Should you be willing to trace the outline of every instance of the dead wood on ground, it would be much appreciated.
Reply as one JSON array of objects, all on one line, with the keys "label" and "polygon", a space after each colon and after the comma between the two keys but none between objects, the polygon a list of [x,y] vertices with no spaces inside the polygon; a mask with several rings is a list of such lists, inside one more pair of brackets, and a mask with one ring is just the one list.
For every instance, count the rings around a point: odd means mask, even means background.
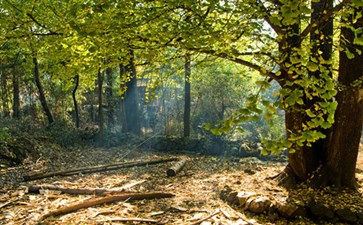
[{"label": "dead wood on ground", "polygon": [[98,220],[96,221],[100,223],[107,222],[137,222],[154,223],[159,223],[159,221],[157,220],[152,219],[136,218],[111,218],[109,219],[102,220]]},{"label": "dead wood on ground", "polygon": [[220,212],[219,208],[217,211],[212,214],[211,214],[206,217],[199,220],[195,222],[191,223],[191,225],[197,225],[207,220],[220,213]]},{"label": "dead wood on ground", "polygon": [[167,170],[167,175],[170,176],[176,176],[177,173],[181,171],[184,167],[187,161],[186,159],[180,159],[182,160],[178,161],[172,166]]},{"label": "dead wood on ground", "polygon": [[138,166],[142,166],[161,163],[173,161],[178,160],[178,158],[169,158],[165,159],[160,159],[145,161],[122,162],[118,163],[88,167],[79,168],[66,170],[59,171],[46,173],[42,173],[27,175],[23,176],[23,179],[26,181],[41,179],[49,177],[58,176],[68,176],[75,175],[81,173],[92,173],[105,171],[114,170],[122,168],[126,168]]},{"label": "dead wood on ground", "polygon": [[77,194],[96,195],[117,194],[127,193],[124,188],[118,189],[113,189],[93,188],[68,188],[60,186],[48,185],[32,185],[28,187],[27,186],[26,192],[29,193],[34,193],[38,194],[42,190],[55,190],[68,194]]},{"label": "dead wood on ground", "polygon": [[76,211],[80,209],[107,203],[109,203],[126,200],[132,201],[133,200],[151,199],[168,198],[175,196],[175,195],[170,193],[156,192],[152,192],[148,193],[130,193],[118,195],[113,195],[94,199],[90,199],[85,201],[80,202],[67,206],[61,208],[47,213],[40,218],[39,223],[47,218],[53,216],[51,217],[62,215]]}]

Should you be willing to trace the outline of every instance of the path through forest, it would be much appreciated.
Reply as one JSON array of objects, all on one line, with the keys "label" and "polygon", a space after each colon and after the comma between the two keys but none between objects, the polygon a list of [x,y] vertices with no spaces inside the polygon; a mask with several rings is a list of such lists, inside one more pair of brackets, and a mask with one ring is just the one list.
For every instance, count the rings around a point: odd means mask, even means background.
[{"label": "path through forest", "polygon": [[[108,149],[98,148],[91,148],[67,150],[50,148],[47,152],[25,162],[23,166],[5,169],[1,170],[0,177],[3,185],[0,190],[0,224],[35,224],[44,214],[74,203],[96,197],[87,195],[72,195],[60,193],[56,191],[43,191],[39,194],[26,193],[25,189],[31,185],[55,185],[70,188],[118,188],[125,187],[126,191],[137,192],[160,192],[173,193],[176,197],[158,199],[131,201],[126,200],[118,202],[89,207],[59,216],[46,218],[41,224],[191,224],[289,224],[288,220],[274,214],[264,214],[256,215],[232,205],[221,199],[220,194],[227,187],[232,190],[239,190],[257,193],[275,199],[283,199],[294,194],[296,201],[302,201],[308,195],[312,195],[318,199],[329,199],[329,196],[321,195],[308,189],[304,195],[298,195],[304,192],[288,192],[282,188],[277,186],[274,180],[265,179],[281,171],[285,163],[261,161],[256,158],[245,158],[217,157],[192,154],[172,154],[113,148]],[[110,171],[61,177],[59,176],[26,182],[22,181],[22,176],[32,173],[74,168],[125,161],[158,159],[166,157],[182,157],[187,159],[187,163],[184,169],[174,177],[168,177],[166,171],[174,162],[164,163],[153,165],[119,169]],[[359,210],[363,209],[362,197],[363,189],[363,154],[359,154],[359,167],[357,176],[360,187],[356,192],[344,192],[353,208]],[[308,224],[321,223],[303,218],[293,220],[293,224]],[[346,198],[335,198],[334,202],[326,202],[326,204],[347,205]]]}]

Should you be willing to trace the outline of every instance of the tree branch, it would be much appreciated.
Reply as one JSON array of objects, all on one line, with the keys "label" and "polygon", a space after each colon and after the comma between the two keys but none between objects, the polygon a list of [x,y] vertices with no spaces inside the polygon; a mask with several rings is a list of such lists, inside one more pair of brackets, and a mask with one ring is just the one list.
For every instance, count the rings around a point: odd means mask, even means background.
[{"label": "tree branch", "polygon": [[309,32],[313,32],[319,27],[318,25],[323,23],[329,20],[334,14],[335,13],[341,10],[342,8],[352,2],[350,1],[352,0],[344,0],[339,4],[337,5],[329,11],[328,11],[322,16],[317,20],[307,26],[300,35],[300,41],[302,41],[304,37],[311,33]]}]

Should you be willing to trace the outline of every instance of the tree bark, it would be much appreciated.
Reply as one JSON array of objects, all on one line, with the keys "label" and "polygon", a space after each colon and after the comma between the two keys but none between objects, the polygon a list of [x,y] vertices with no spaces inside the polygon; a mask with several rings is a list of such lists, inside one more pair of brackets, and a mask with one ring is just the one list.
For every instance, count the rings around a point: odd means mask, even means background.
[{"label": "tree bark", "polygon": [[[355,33],[350,28],[344,26],[341,30],[341,44],[344,49],[340,52],[339,71],[338,81],[340,86],[340,90],[337,95],[338,106],[335,115],[335,122],[329,144],[329,153],[327,163],[328,178],[329,184],[337,186],[343,186],[354,187],[356,183],[355,176],[355,172],[363,121],[363,88],[362,83],[356,85],[355,82],[363,82],[363,54],[357,52],[363,52],[363,45],[354,44]],[[355,23],[351,23],[355,29],[359,29],[363,27],[363,19],[361,16]],[[349,50],[353,54],[355,58],[349,59],[345,51]],[[355,16],[363,10],[363,6],[355,9]],[[347,19],[353,22],[353,14]]]},{"label": "tree bark", "polygon": [[120,81],[121,81],[119,86],[121,94],[120,103],[119,101],[120,107],[120,120],[122,127],[123,132],[127,132],[126,128],[127,128],[126,112],[125,107],[125,100],[126,90],[127,88],[125,83],[127,82],[125,80],[127,76],[127,66],[123,65],[124,64],[119,64],[119,77]]},{"label": "tree bark", "polygon": [[100,133],[102,133],[104,129],[104,121],[103,104],[103,75],[101,71],[101,68],[99,68],[98,73],[98,78],[97,82],[98,86],[98,121]]},{"label": "tree bark", "polygon": [[187,55],[184,67],[185,71],[185,77],[184,104],[184,137],[189,137],[190,135],[190,124],[191,102],[191,87],[190,82],[191,70],[191,66],[190,57],[191,56]]},{"label": "tree bark", "polygon": [[34,71],[34,76],[36,85],[38,89],[39,95],[39,99],[41,103],[43,110],[46,115],[48,120],[48,124],[51,125],[54,121],[53,115],[52,114],[47,103],[44,92],[40,77],[39,67],[37,58],[35,57],[33,57]]},{"label": "tree bark", "polygon": [[140,131],[139,110],[139,102],[138,97],[137,82],[136,69],[134,63],[134,58],[132,50],[130,53],[130,58],[128,68],[127,70],[131,73],[127,75],[129,76],[129,80],[126,84],[127,89],[124,96],[124,105],[126,121],[123,128],[124,132],[127,132],[132,133],[136,135],[140,135]]},{"label": "tree bark", "polygon": [[73,104],[74,104],[75,118],[75,123],[77,128],[79,128],[80,123],[79,118],[79,114],[78,105],[76,97],[76,92],[78,88],[79,84],[79,75],[76,75],[74,78],[75,87],[74,88],[72,92]]},{"label": "tree bark", "polygon": [[106,90],[106,94],[108,114],[107,116],[108,120],[108,125],[113,126],[115,121],[114,120],[114,116],[115,106],[113,96],[113,78],[112,74],[113,72],[112,68],[108,67],[106,70],[107,85]]},{"label": "tree bark", "polygon": [[9,99],[8,101],[7,80],[7,75],[5,70],[6,69],[2,67],[1,70],[1,84],[2,90],[1,95],[2,105],[3,117],[6,118],[10,117],[10,111],[8,103]]},{"label": "tree bark", "polygon": [[170,176],[176,176],[177,173],[181,171],[184,167],[187,161],[186,159],[181,159],[183,160],[178,161],[172,166],[167,170],[167,175]]},{"label": "tree bark", "polygon": [[[313,172],[318,172],[311,183],[316,186],[333,185],[337,187],[352,187],[356,184],[355,175],[356,164],[363,121],[363,91],[361,83],[354,87],[354,83],[363,80],[363,56],[358,54],[352,59],[348,58],[345,52],[347,49],[352,53],[356,53],[356,50],[363,52],[363,46],[353,44],[355,35],[350,28],[343,27],[341,33],[341,45],[343,50],[340,54],[338,85],[338,93],[335,99],[338,103],[338,107],[335,113],[335,122],[329,130],[322,131],[327,137],[326,139],[313,143],[311,147],[303,146],[293,146],[297,152],[289,154],[288,159],[289,163],[286,169],[290,177],[294,179],[298,182],[306,181]],[[304,114],[299,112],[319,101],[321,99],[315,98],[299,109],[295,107],[286,111],[286,128],[288,135],[292,133],[298,134],[302,129],[302,124],[306,122],[308,118],[304,118]],[[326,38],[318,41],[318,46],[315,47],[317,51],[321,51],[323,59],[327,59],[331,53],[331,40]],[[363,26],[363,19],[359,18],[354,24],[352,16],[347,23],[357,29]],[[331,21],[327,21],[327,28],[325,35],[331,35]],[[319,72],[309,74],[320,77]],[[361,6],[355,13],[363,11]],[[320,164],[322,169],[318,171]]]},{"label": "tree bark", "polygon": [[20,119],[20,98],[19,81],[19,75],[17,74],[18,70],[17,71],[14,67],[13,72],[12,80],[13,84],[13,118],[18,119]]}]

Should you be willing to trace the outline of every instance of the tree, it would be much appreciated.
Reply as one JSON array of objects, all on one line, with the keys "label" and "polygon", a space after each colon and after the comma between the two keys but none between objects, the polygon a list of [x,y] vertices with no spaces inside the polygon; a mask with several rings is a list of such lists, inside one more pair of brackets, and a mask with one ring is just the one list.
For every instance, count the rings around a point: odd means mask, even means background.
[{"label": "tree", "polygon": [[126,90],[123,97],[124,113],[125,118],[123,126],[123,131],[126,132],[132,133],[136,135],[140,135],[140,131],[139,110],[139,105],[137,85],[137,81],[136,70],[134,62],[134,55],[133,51],[130,51],[129,60],[125,70],[123,71],[127,72],[121,75],[125,76],[122,78],[127,80],[126,85]]},{"label": "tree", "polygon": [[101,70],[101,68],[99,68],[97,78],[97,84],[98,102],[98,122],[100,133],[102,133],[104,129],[104,121],[103,104],[103,74]]},{"label": "tree", "polygon": [[361,30],[363,26],[363,18],[361,14],[363,10],[362,4],[360,7],[355,7],[353,13],[342,19],[345,23],[341,29],[341,43],[342,47],[340,52],[339,69],[339,75],[338,80],[340,89],[337,94],[336,98],[338,105],[335,115],[335,122],[333,126],[332,131],[329,137],[329,154],[327,160],[328,181],[337,186],[343,185],[352,187],[356,184],[355,175],[356,164],[358,152],[358,147],[360,142],[363,120],[363,89],[362,85],[363,81],[363,43],[363,39]]},{"label": "tree", "polygon": [[107,66],[106,71],[107,84],[106,91],[107,106],[108,112],[108,124],[109,126],[113,126],[115,121],[114,120],[114,115],[115,107],[113,93],[113,72],[112,68],[108,67]]},{"label": "tree", "polygon": [[34,68],[34,78],[36,85],[38,89],[39,99],[41,103],[43,110],[48,120],[48,124],[51,125],[54,121],[53,115],[52,114],[49,108],[45,95],[41,81],[39,67],[37,58],[35,56],[31,59],[33,60]]},{"label": "tree", "polygon": [[72,96],[74,107],[74,114],[75,114],[74,116],[76,127],[79,128],[80,124],[79,112],[78,107],[78,103],[76,97],[76,93],[79,86],[79,75],[77,75],[74,77],[74,81],[75,85],[74,88],[72,92]]},{"label": "tree", "polygon": [[[321,179],[315,180],[314,185],[353,186],[354,171],[351,165],[355,165],[355,155],[358,150],[358,142],[354,140],[348,151],[343,148],[343,142],[336,144],[342,140],[336,137],[334,141],[330,139],[342,131],[330,133],[338,128],[341,118],[348,118],[348,112],[342,109],[334,115],[337,105],[344,105],[341,91],[334,99],[340,88],[335,85],[332,68],[326,65],[333,63],[329,59],[330,37],[323,37],[328,31],[319,34],[319,39],[323,39],[325,44],[312,48],[308,38],[310,33],[319,32],[318,27],[330,27],[332,17],[340,15],[344,18],[350,14],[356,15],[355,19],[359,18],[358,14],[353,13],[361,5],[360,1],[343,1],[332,8],[329,2],[322,7],[314,7],[313,21],[307,25],[303,18],[310,17],[312,12],[307,1],[257,1],[248,1],[240,2],[235,5],[214,5],[214,12],[211,11],[212,7],[197,8],[191,13],[195,20],[196,27],[180,33],[178,46],[188,49],[225,58],[258,71],[270,79],[260,82],[261,87],[269,86],[268,80],[276,80],[282,88],[279,92],[280,100],[276,106],[282,107],[285,111],[286,120],[287,139],[264,144],[273,152],[278,152],[286,147],[289,151],[289,163],[285,171],[292,183],[306,181],[321,165],[323,169],[319,171]],[[246,118],[244,114],[259,111],[255,100],[251,99],[246,109],[227,119],[223,125],[222,129],[231,128],[231,124],[238,124]],[[355,44],[355,49],[360,52],[361,39],[360,24],[352,19],[348,23],[350,27],[355,26],[354,39],[350,38],[346,43]],[[223,26],[212,20],[220,8],[224,8],[226,12],[231,12],[228,21],[223,20],[223,13],[218,17],[224,22]],[[361,120],[357,119],[359,125],[350,128],[355,135],[350,138],[355,139],[361,134]],[[347,151],[351,153],[348,160],[339,159],[335,156]],[[361,109],[361,103],[357,100],[351,102],[354,109]],[[221,34],[227,35],[229,39],[223,39],[224,44],[215,39]],[[338,81],[347,79],[340,67]],[[361,76],[352,68],[349,74],[356,74],[356,84]],[[318,151],[322,144],[318,141],[325,139],[325,151]],[[265,28],[264,22],[268,24],[276,35],[270,35],[271,31]],[[199,37],[204,42],[196,42],[193,33],[198,33]],[[321,57],[310,49],[323,51]],[[198,31],[208,27],[213,27],[213,33],[210,29],[202,31]],[[350,167],[342,173],[341,168]],[[362,89],[361,84],[357,84],[357,89]],[[241,12],[243,12],[243,23],[241,23]],[[193,11],[185,6],[187,12]],[[199,9],[204,9],[204,13],[200,13]],[[279,70],[274,69],[277,63]],[[351,82],[347,86],[351,89]],[[336,160],[329,160],[332,156]],[[241,33],[236,32],[238,27]]]},{"label": "tree", "polygon": [[191,56],[187,55],[185,61],[184,70],[185,68],[185,81],[184,100],[184,137],[189,137],[190,135],[190,123],[191,103],[191,91],[190,86],[191,66],[190,57]]}]

